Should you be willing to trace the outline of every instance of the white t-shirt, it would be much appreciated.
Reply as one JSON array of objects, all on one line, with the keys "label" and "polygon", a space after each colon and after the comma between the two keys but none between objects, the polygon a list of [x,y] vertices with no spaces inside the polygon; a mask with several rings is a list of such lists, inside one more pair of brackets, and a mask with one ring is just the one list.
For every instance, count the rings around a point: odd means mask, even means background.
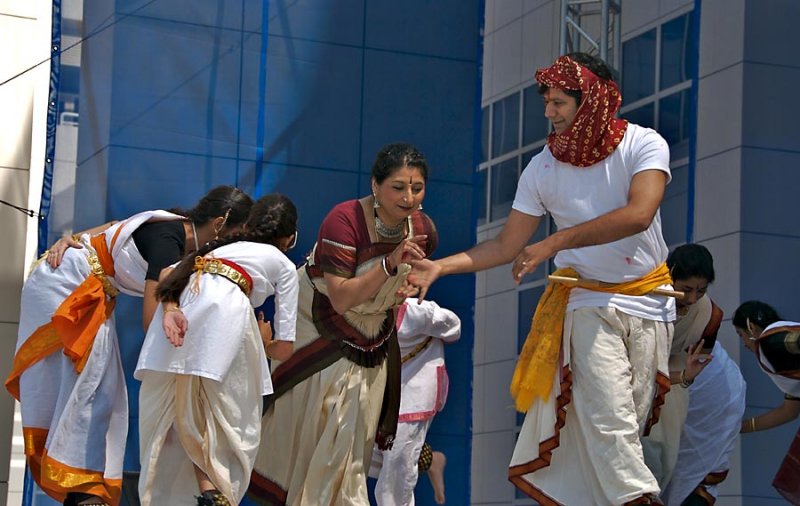
[{"label": "white t-shirt", "polygon": [[[622,141],[610,156],[594,165],[582,168],[556,160],[547,146],[529,162],[520,179],[512,208],[527,215],[542,216],[549,211],[559,229],[573,227],[627,205],[631,179],[639,172],[652,169],[661,170],[670,177],[668,145],[656,131],[633,124],[629,124]],[[606,244],[560,251],[555,258],[556,267],[573,267],[581,277],[615,283],[634,280],[646,275],[666,260],[668,250],[662,235],[660,215],[658,211],[648,229],[640,233]],[[660,296],[647,296],[637,297],[599,292],[583,289],[572,289],[568,310],[584,307],[614,307],[627,314],[656,321],[671,321],[675,319],[675,304],[672,298]]]}]

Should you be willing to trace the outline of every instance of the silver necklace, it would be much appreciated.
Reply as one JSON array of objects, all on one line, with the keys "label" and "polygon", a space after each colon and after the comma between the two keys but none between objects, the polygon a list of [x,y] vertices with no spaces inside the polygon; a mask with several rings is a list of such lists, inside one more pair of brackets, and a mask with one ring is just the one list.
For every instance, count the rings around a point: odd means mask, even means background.
[{"label": "silver necklace", "polygon": [[194,222],[190,222],[192,228],[195,247],[195,251],[199,251],[199,245],[195,226]]},{"label": "silver necklace", "polygon": [[383,223],[376,212],[374,213],[375,221],[375,229],[378,234],[384,238],[392,240],[397,239],[403,236],[404,232],[404,220],[400,222],[397,226],[390,227]]}]

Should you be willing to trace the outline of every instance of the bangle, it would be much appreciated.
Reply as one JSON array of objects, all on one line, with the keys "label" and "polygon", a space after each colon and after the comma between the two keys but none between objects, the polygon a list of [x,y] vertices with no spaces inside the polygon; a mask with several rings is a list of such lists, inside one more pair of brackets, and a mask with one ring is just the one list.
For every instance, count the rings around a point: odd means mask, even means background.
[{"label": "bangle", "polygon": [[752,417],[749,421],[749,426],[750,424],[749,431],[750,432],[755,432],[756,430],[756,424],[755,417]]},{"label": "bangle", "polygon": [[165,314],[169,312],[182,312],[181,308],[178,306],[172,306],[165,308],[164,311]]},{"label": "bangle", "polygon": [[680,386],[683,388],[687,388],[693,384],[694,380],[695,379],[687,380],[685,376],[685,369],[681,371],[680,376]]},{"label": "bangle", "polygon": [[268,342],[265,343],[264,346],[265,353],[268,358],[273,358],[269,353],[269,348],[274,345],[278,342],[273,339]]},{"label": "bangle", "polygon": [[[392,277],[395,273],[396,275],[396,269],[390,270],[389,267],[389,255],[387,255],[382,258],[381,264],[383,271],[386,275],[388,277]],[[394,274],[392,274],[392,271],[394,271]]]}]

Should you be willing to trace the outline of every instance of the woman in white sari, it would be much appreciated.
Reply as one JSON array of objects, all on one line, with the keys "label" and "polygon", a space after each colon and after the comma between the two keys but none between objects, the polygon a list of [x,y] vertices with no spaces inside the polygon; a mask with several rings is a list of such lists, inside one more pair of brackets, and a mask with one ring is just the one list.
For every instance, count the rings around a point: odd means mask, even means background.
[{"label": "woman in white sari", "polygon": [[218,241],[200,249],[196,256],[186,258],[160,282],[157,294],[165,309],[157,312],[146,336],[135,375],[142,383],[140,394],[140,427],[142,472],[139,483],[141,503],[145,506],[177,505],[221,506],[239,503],[247,488],[260,440],[262,397],[273,391],[260,330],[253,308],[261,306],[269,296],[275,295],[275,337],[268,349],[271,356],[287,356],[295,337],[298,284],[295,265],[284,255],[296,238],[297,211],[291,201],[282,195],[269,194],[256,202],[241,234]]},{"label": "woman in white sari", "polygon": [[[729,467],[729,459],[738,435],[739,422],[745,408],[745,382],[738,367],[716,338],[724,314],[705,293],[715,278],[712,255],[703,245],[689,244],[676,248],[667,259],[675,289],[684,293],[684,298],[677,301],[677,319],[670,358],[670,369],[673,386],[662,409],[660,420],[645,443],[647,462],[653,469],[662,487],[661,496],[667,506],[679,506],[687,500],[698,501],[702,504],[713,504],[717,494],[717,485],[726,478]],[[653,448],[660,450],[660,459],[654,460]]]},{"label": "woman in white sari", "polygon": [[[800,322],[786,321],[781,318],[773,307],[759,301],[748,301],[739,306],[734,314],[733,324],[747,349],[755,354],[761,368],[784,394],[784,400],[782,404],[765,413],[741,421],[741,434],[767,430],[791,422],[800,416],[800,335]],[[800,431],[799,429],[773,481],[773,486],[787,501],[794,505],[800,505]]]}]

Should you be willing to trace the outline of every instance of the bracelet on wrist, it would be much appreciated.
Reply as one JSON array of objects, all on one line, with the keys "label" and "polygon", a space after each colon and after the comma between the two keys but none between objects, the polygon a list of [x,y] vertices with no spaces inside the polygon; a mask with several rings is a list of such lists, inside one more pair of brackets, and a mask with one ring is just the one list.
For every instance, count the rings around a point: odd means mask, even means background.
[{"label": "bracelet on wrist", "polygon": [[690,380],[686,378],[685,373],[685,369],[681,371],[680,376],[680,386],[683,388],[687,388],[692,385],[694,379]]},{"label": "bracelet on wrist", "polygon": [[178,306],[172,306],[164,308],[164,312],[165,314],[169,312],[182,312],[181,308]]},{"label": "bracelet on wrist", "polygon": [[383,270],[387,277],[391,277],[397,273],[396,267],[395,269],[391,269],[389,266],[389,255],[387,255],[382,258],[381,265]]}]

